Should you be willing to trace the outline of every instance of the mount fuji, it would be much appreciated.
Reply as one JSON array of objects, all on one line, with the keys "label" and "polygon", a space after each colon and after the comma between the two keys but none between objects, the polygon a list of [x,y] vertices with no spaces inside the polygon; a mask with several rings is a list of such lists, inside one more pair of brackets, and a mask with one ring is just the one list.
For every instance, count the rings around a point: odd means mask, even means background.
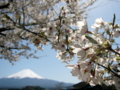
[{"label": "mount fuji", "polygon": [[[26,86],[39,86],[45,88],[56,88],[56,85],[60,83],[59,81],[52,80],[44,78],[38,75],[29,69],[24,69],[26,70],[23,70],[17,73],[11,75],[4,78],[1,78],[0,81],[0,88],[22,88]],[[74,85],[71,83],[65,83],[63,82],[64,87]]]},{"label": "mount fuji", "polygon": [[31,78],[44,79],[44,78],[38,75],[29,69],[24,69],[26,70],[23,70],[19,72],[12,75],[5,77],[8,78],[16,78],[20,79],[25,78]]}]

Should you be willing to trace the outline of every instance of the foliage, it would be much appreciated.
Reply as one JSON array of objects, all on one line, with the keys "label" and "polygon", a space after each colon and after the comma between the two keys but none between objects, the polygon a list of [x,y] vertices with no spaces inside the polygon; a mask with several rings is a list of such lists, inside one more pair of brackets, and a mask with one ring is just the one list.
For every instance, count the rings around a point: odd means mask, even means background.
[{"label": "foliage", "polygon": [[56,85],[56,90],[62,90],[64,86],[64,84],[65,83],[61,82],[57,84]]},{"label": "foliage", "polygon": [[38,86],[34,87],[36,86],[27,86],[19,90],[45,90],[45,89]]},{"label": "foliage", "polygon": [[10,90],[46,90],[44,88],[37,86],[27,86],[25,87],[24,87],[20,89],[15,88],[7,89]]}]

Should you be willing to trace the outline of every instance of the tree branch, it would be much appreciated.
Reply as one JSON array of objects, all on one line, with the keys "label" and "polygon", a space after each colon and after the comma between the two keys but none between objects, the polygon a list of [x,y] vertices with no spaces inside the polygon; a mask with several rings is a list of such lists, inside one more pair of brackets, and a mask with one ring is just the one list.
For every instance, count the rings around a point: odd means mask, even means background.
[{"label": "tree branch", "polygon": [[0,9],[8,8],[10,4],[8,3],[6,4],[0,5]]},{"label": "tree branch", "polygon": [[23,29],[29,32],[42,38],[46,40],[47,41],[51,41],[45,37],[44,37],[39,34],[35,32],[33,32],[25,28]]},{"label": "tree branch", "polygon": [[113,71],[111,69],[104,66],[94,61],[94,63],[95,63],[100,66],[108,70],[114,74],[116,76],[120,78],[120,75],[119,75]]},{"label": "tree branch", "polygon": [[15,28],[0,28],[0,32],[12,30]]},{"label": "tree branch", "polygon": [[[7,47],[8,48],[7,49],[11,50],[12,49],[19,49],[19,48]],[[6,47],[2,45],[0,45],[0,47],[5,48],[6,48]]]},{"label": "tree branch", "polygon": [[0,35],[5,36],[6,36],[6,34],[0,33]]},{"label": "tree branch", "polygon": [[115,53],[116,55],[117,53],[120,57],[120,53],[117,52],[111,48],[112,49],[107,49]]}]

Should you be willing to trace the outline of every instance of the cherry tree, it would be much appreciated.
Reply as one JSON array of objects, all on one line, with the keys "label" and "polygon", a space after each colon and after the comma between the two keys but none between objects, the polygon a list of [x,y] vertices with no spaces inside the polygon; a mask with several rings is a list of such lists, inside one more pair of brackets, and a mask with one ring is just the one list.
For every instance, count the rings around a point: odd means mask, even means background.
[{"label": "cherry tree", "polygon": [[[78,4],[78,0],[64,0],[38,0],[18,0],[20,1],[12,0],[1,0],[0,3],[0,19],[1,17],[0,24],[0,35],[1,39],[0,50],[0,56],[1,60],[3,58],[9,60],[10,62],[17,61],[18,61],[19,56],[24,56],[28,58],[29,57],[33,57],[38,58],[32,53],[29,53],[29,50],[33,51],[32,50],[30,46],[32,44],[34,44],[38,49],[43,50],[42,47],[44,45],[48,44],[48,43],[53,45],[51,46],[55,49],[64,50],[60,48],[63,47],[64,49],[64,41],[66,37],[66,36],[62,38],[63,34],[68,32],[72,33],[72,29],[70,26],[70,24],[75,24],[79,18],[79,20],[82,20],[83,16],[82,13],[84,13],[86,8],[91,5],[95,2],[94,0],[87,2],[88,3],[82,1],[82,2]],[[63,3],[60,5],[64,4],[61,8],[59,3]],[[63,40],[63,41],[60,40],[64,39]],[[58,44],[59,46],[56,45]]]},{"label": "cherry tree", "polygon": [[[113,21],[114,22],[107,22],[105,21],[101,18],[96,19],[95,23],[90,27],[94,30],[89,30],[85,16],[85,14],[89,9],[88,7],[92,5],[97,0],[41,0],[1,0],[0,3],[0,19],[1,17],[0,24],[0,58],[3,59],[3,58],[11,62],[18,61],[21,56],[28,58],[30,57],[37,58],[34,53],[33,49],[31,48],[31,44],[32,45],[36,46],[38,50],[43,50],[42,46],[45,45],[50,44],[53,50],[54,48],[57,52],[57,58],[61,60],[62,62],[66,63],[66,67],[72,68],[71,72],[73,76],[77,76],[78,78],[79,79],[88,83],[96,85],[97,84],[105,83],[108,85],[115,84],[116,88],[120,90],[120,51],[119,44],[115,41],[117,40],[115,39],[120,37],[120,27],[119,25],[115,23],[116,17],[114,14]],[[74,56],[78,56],[78,60],[77,64],[70,64],[70,61],[74,60]]]}]

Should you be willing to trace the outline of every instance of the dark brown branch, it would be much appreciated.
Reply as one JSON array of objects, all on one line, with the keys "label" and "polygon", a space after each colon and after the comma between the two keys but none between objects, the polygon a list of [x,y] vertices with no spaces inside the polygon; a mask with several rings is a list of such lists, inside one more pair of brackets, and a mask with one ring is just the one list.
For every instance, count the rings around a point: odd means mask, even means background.
[{"label": "dark brown branch", "polygon": [[27,23],[29,24],[24,24],[24,26],[36,25],[38,25],[38,23]]},{"label": "dark brown branch", "polygon": [[6,48],[10,50],[13,49],[19,49],[19,48],[7,47],[6,47],[2,45],[0,45],[1,48]]},{"label": "dark brown branch", "polygon": [[5,36],[6,36],[6,34],[0,33],[0,35]]},{"label": "dark brown branch", "polygon": [[0,4],[0,9],[9,8],[10,3],[9,5],[9,3],[1,5]]},{"label": "dark brown branch", "polygon": [[[24,29],[29,32],[42,38],[46,40],[47,41],[51,41],[45,37],[44,37],[39,34],[35,32],[33,32],[25,28]],[[14,28],[0,28],[0,34],[0,35],[4,35],[5,37],[5,35],[1,33],[2,32],[12,30],[14,30]],[[24,39],[21,37],[20,37],[20,38]]]},{"label": "dark brown branch", "polygon": [[111,48],[109,49],[107,50],[109,50],[120,56],[120,53],[117,52]]},{"label": "dark brown branch", "polygon": [[103,48],[101,49],[105,49],[114,53],[120,56],[120,53],[119,53],[110,47],[109,48],[105,48],[101,45],[98,45]]},{"label": "dark brown branch", "polygon": [[60,30],[62,26],[61,24],[62,22],[62,18],[63,17],[59,16],[60,23],[58,31],[58,42],[59,44],[60,35],[60,33],[61,35]]},{"label": "dark brown branch", "polygon": [[13,30],[15,28],[0,28],[0,32],[9,31],[9,30]]}]

